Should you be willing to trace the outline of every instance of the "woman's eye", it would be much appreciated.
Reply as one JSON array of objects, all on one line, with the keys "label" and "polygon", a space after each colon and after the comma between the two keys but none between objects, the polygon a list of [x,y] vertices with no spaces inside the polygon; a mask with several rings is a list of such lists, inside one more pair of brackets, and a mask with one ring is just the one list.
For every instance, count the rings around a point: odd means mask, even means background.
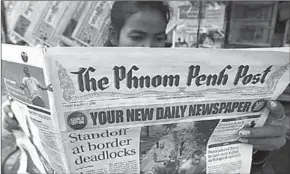
[{"label": "woman's eye", "polygon": [[139,35],[134,35],[136,36],[130,36],[132,40],[137,41],[142,41],[143,40],[143,36]]},{"label": "woman's eye", "polygon": [[165,41],[167,39],[164,37],[158,37],[157,36],[156,41],[161,42]]}]

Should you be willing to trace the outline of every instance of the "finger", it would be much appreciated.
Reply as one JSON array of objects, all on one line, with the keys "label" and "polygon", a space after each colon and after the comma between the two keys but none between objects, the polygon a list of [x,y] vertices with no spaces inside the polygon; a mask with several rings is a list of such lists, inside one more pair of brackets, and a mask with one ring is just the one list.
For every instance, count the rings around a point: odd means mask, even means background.
[{"label": "finger", "polygon": [[7,95],[7,99],[11,101],[14,99],[9,95]]},{"label": "finger", "polygon": [[10,104],[12,104],[10,103],[14,100],[13,99],[10,95],[7,95],[7,99]]},{"label": "finger", "polygon": [[290,140],[290,130],[289,128],[286,134],[286,139]]},{"label": "finger", "polygon": [[3,126],[7,131],[12,132],[12,130],[17,130],[21,129],[17,120],[16,119],[12,119],[10,118],[6,115],[4,115]]},{"label": "finger", "polygon": [[15,116],[13,112],[12,113],[11,105],[8,105],[4,106],[3,110],[6,115],[11,119],[15,118]]},{"label": "finger", "polygon": [[5,123],[12,126],[13,127],[18,127],[19,125],[18,121],[16,119],[12,119],[5,115],[4,118],[4,123]]},{"label": "finger", "polygon": [[239,139],[240,142],[253,145],[253,148],[259,150],[268,151],[272,150],[279,149],[285,145],[286,143],[286,138],[284,137],[276,137],[272,138],[243,138]]},{"label": "finger", "polygon": [[247,128],[240,130],[239,133],[240,137],[255,137],[259,138],[266,137],[285,137],[287,130],[287,128],[285,126],[281,125],[268,125],[268,126],[252,128],[251,129]]},{"label": "finger", "polygon": [[277,119],[282,119],[285,115],[285,111],[283,106],[280,102],[276,101],[268,101],[266,105],[266,107],[270,110],[270,114],[269,115]]},{"label": "finger", "polygon": [[8,122],[3,122],[3,125],[4,129],[10,132],[12,132],[14,130],[21,130],[21,127],[18,125],[13,125],[6,123]]},{"label": "finger", "polygon": [[8,131],[8,132],[12,132],[13,129],[14,128],[5,122],[3,124],[4,129]]},{"label": "finger", "polygon": [[4,120],[3,125],[6,130],[10,132],[12,132],[14,130],[19,130],[21,129],[17,121],[12,119],[8,119],[10,118],[6,119],[4,117]]}]

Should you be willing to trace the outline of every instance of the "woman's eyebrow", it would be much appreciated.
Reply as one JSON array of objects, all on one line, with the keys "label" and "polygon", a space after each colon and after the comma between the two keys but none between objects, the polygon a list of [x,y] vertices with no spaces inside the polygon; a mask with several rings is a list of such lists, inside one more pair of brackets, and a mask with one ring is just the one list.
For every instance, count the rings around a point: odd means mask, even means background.
[{"label": "woman's eyebrow", "polygon": [[165,35],[167,34],[163,31],[164,32],[161,32],[154,34],[156,36],[161,35]]},{"label": "woman's eyebrow", "polygon": [[147,35],[147,33],[145,31],[133,29],[134,30],[130,30],[130,33],[134,33],[142,35]]}]

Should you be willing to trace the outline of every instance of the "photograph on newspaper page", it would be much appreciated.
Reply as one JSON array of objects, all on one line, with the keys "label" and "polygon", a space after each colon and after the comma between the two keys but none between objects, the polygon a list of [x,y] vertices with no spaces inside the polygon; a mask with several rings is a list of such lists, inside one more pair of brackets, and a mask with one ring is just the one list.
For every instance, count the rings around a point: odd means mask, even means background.
[{"label": "photograph on newspaper page", "polygon": [[148,126],[142,127],[141,131],[140,140],[140,161],[141,165],[140,172],[145,173],[152,172],[163,173],[163,172],[172,174],[177,173],[188,173],[188,171],[198,174],[206,173],[206,150],[207,142],[209,138],[217,124],[218,124],[219,120],[209,120],[205,121],[190,122],[180,123],[175,123],[169,124]]},{"label": "photograph on newspaper page", "polygon": [[[2,61],[3,67],[3,76],[4,84],[10,96],[15,97],[15,99],[33,106],[44,108],[49,110],[50,104],[49,105],[48,92],[52,92],[51,84],[45,84],[44,77],[43,69],[29,65],[22,64],[5,61]],[[27,55],[24,51],[21,56],[26,60]]]}]

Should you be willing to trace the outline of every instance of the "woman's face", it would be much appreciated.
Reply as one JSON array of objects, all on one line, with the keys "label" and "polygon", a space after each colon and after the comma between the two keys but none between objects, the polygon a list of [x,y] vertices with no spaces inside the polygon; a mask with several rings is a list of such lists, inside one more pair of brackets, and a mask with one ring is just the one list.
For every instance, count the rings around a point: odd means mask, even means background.
[{"label": "woman's face", "polygon": [[165,47],[166,36],[165,29],[166,31],[166,26],[167,24],[164,18],[160,13],[160,12],[156,10],[152,10],[148,9],[149,10],[145,10],[135,13],[128,18],[125,23],[123,27],[120,31],[118,43],[118,46],[123,47]]}]

